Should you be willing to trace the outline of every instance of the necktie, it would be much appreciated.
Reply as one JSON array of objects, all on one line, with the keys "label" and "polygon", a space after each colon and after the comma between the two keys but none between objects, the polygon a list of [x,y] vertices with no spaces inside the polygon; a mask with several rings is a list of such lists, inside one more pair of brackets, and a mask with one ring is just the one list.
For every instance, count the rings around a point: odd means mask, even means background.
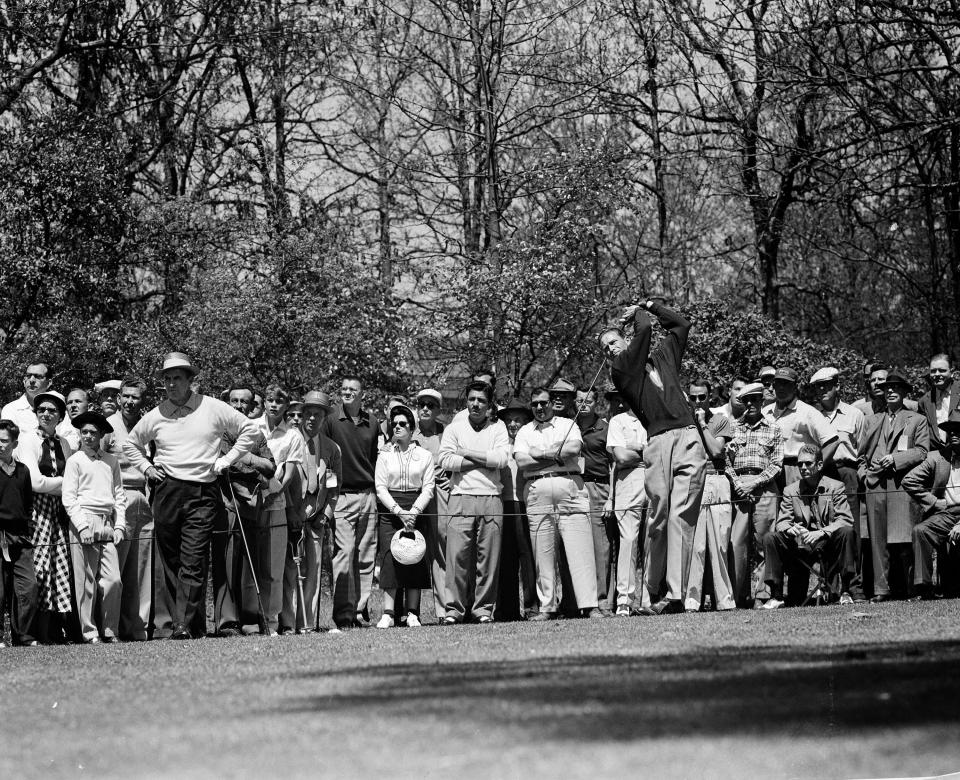
[{"label": "necktie", "polygon": [[40,457],[38,463],[38,469],[43,476],[51,477],[57,474],[52,454],[49,438],[43,436],[42,440]]},{"label": "necktie", "polygon": [[316,441],[312,436],[307,442],[309,457],[308,456],[307,490],[308,494],[316,493],[318,489],[318,465],[316,453]]}]

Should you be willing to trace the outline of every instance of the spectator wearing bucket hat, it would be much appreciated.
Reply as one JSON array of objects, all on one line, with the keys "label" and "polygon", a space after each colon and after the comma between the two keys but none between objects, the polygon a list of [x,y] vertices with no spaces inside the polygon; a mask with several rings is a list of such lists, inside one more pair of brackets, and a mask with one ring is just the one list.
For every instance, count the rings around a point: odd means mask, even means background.
[{"label": "spectator wearing bucket hat", "polygon": [[[257,439],[257,426],[242,414],[220,400],[194,393],[190,384],[198,372],[185,353],[173,352],[166,355],[160,370],[167,398],[142,417],[123,444],[123,452],[131,463],[152,483],[155,538],[160,566],[158,590],[162,588],[173,607],[169,625],[157,625],[155,634],[183,640],[206,632],[203,594],[212,532],[216,513],[225,511],[216,479],[253,448]],[[224,432],[237,438],[227,455],[221,455],[220,445]],[[147,455],[152,444],[156,448],[153,462]]]},{"label": "spectator wearing bucket hat", "polygon": [[439,466],[439,451],[445,426],[438,418],[443,406],[443,395],[435,388],[423,388],[416,395],[416,408],[419,423],[412,439],[433,455],[435,466],[435,483],[434,496],[423,515],[427,523],[426,539],[430,563],[435,615],[438,623],[443,621],[447,601],[446,582],[446,544],[449,515],[448,505],[451,485],[451,475]]},{"label": "spectator wearing bucket hat", "polygon": [[905,475],[902,482],[903,489],[921,506],[923,518],[912,530],[913,553],[914,557],[913,596],[920,599],[932,598],[938,585],[934,580],[933,563],[935,554],[941,594],[951,597],[960,596],[960,500],[960,410],[955,409],[938,425],[946,448],[929,452],[924,461]]},{"label": "spectator wearing bucket hat", "polygon": [[[906,595],[913,558],[910,547],[914,524],[919,518],[919,511],[902,488],[902,480],[911,469],[923,462],[930,448],[929,427],[923,415],[905,409],[902,402],[912,387],[902,374],[891,371],[883,383],[887,404],[886,411],[872,415],[867,420],[864,435],[859,446],[859,471],[865,490],[870,557],[870,566],[864,565],[864,588],[872,588],[873,601],[886,601],[897,595]],[[891,586],[891,573],[898,576],[903,585],[897,594]]]},{"label": "spectator wearing bucket hat", "polygon": [[800,448],[806,444],[818,447],[822,451],[824,463],[828,466],[832,464],[834,454],[839,444],[839,438],[824,416],[818,409],[799,399],[798,394],[799,374],[791,367],[779,367],[772,378],[776,402],[764,406],[763,414],[769,421],[778,424],[783,437],[783,469],[779,481],[780,491],[786,485],[797,481],[800,477],[797,461]]},{"label": "spectator wearing bucket hat", "polygon": [[497,412],[497,416],[506,426],[509,442],[509,458],[507,464],[501,471],[503,510],[503,527],[498,588],[499,593],[494,617],[499,622],[520,620],[537,613],[536,575],[526,509],[523,499],[524,491],[523,477],[512,455],[516,436],[522,426],[534,419],[529,406],[517,398],[512,398],[506,406]]},{"label": "spectator wearing bucket hat", "polygon": [[78,614],[83,641],[89,643],[118,642],[121,599],[121,580],[116,545],[126,538],[126,501],[119,463],[115,457],[101,450],[101,439],[114,430],[106,418],[98,412],[88,411],[75,417],[72,422],[80,434],[81,449],[66,461],[63,483],[62,501],[70,519],[71,554]]},{"label": "spectator wearing bucket hat", "polygon": [[62,642],[66,638],[65,631],[72,628],[68,617],[73,611],[71,595],[71,573],[67,517],[61,501],[63,477],[66,461],[73,453],[70,443],[57,433],[57,427],[66,414],[65,398],[56,391],[47,390],[36,394],[33,399],[36,423],[33,429],[21,433],[15,455],[30,471],[33,494],[33,529],[34,561],[38,585],[37,639],[42,643]]},{"label": "spectator wearing bucket hat", "polygon": [[422,515],[429,505],[434,489],[434,460],[429,451],[412,441],[416,418],[412,410],[402,403],[391,407],[388,421],[393,432],[390,440],[379,453],[375,470],[375,484],[378,501],[378,547],[379,581],[384,594],[383,613],[376,627],[382,629],[394,627],[397,619],[395,608],[398,588],[404,590],[408,627],[420,627],[420,590],[430,587],[430,567],[426,556],[414,564],[405,564],[394,560],[390,544],[396,532],[416,530],[422,533],[426,530],[426,519]]}]

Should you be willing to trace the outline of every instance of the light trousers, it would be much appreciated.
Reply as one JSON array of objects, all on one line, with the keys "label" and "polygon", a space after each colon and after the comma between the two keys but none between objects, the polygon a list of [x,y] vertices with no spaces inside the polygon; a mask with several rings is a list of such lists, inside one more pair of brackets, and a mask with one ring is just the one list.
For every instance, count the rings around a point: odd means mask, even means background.
[{"label": "light trousers", "polygon": [[[83,639],[88,641],[103,636],[118,637],[121,599],[121,581],[116,547],[112,541],[99,541],[89,544],[81,544],[79,535],[71,522],[70,531],[71,553],[79,623]],[[101,520],[93,526],[112,530],[112,522],[98,514]]]},{"label": "light trousers", "polygon": [[304,526],[304,534],[300,552],[300,574],[303,586],[303,602],[300,603],[297,566],[291,554],[287,554],[284,567],[283,604],[280,621],[281,625],[287,628],[314,630],[319,627],[319,609],[321,586],[321,570],[324,535],[327,529],[326,523],[321,520],[307,521]]},{"label": "light trousers", "polygon": [[446,605],[449,599],[446,582],[446,557],[447,531],[449,524],[449,493],[438,487],[424,514],[428,524],[428,532],[426,540],[428,546],[427,555],[431,556],[431,574],[435,613],[438,621],[442,621],[446,613]]},{"label": "light trousers", "polygon": [[[764,538],[772,527],[777,515],[777,505],[779,497],[773,482],[767,484],[755,502],[747,501],[738,501],[733,504],[733,519],[731,532],[734,596],[737,606],[744,608],[751,606],[755,595],[752,591],[753,569],[751,562],[751,551],[761,563],[764,559]],[[758,597],[769,596],[766,586],[762,581],[758,585]]]},{"label": "light trousers", "polygon": [[503,522],[503,504],[500,496],[451,495],[448,504],[450,515],[446,540],[446,589],[448,598],[445,615],[461,621],[470,614],[473,618],[493,617],[498,594],[499,569]]},{"label": "light trousers", "polygon": [[556,561],[557,533],[563,542],[578,609],[591,609],[597,607],[597,587],[593,537],[589,516],[589,497],[580,476],[560,475],[553,477],[544,477],[528,482],[525,491],[527,514],[531,531],[537,575],[537,590],[541,612],[553,613],[557,612]]},{"label": "light trousers", "polygon": [[632,607],[636,598],[638,551],[640,535],[648,502],[645,486],[645,469],[641,465],[624,472],[618,472],[615,492],[614,509],[617,520],[619,542],[616,569],[616,607]]},{"label": "light trousers", "polygon": [[709,560],[716,610],[728,610],[736,607],[728,563],[732,524],[732,506],[730,500],[731,491],[729,481],[724,474],[707,474],[700,513],[694,537],[694,545],[685,593],[685,608],[689,610],[700,610],[704,595],[703,583],[706,565]]},{"label": "light trousers", "polygon": [[644,603],[661,599],[682,600],[693,549],[693,541],[706,475],[706,456],[696,427],[692,425],[684,428],[667,430],[651,438],[644,449],[646,487],[649,503],[645,552],[645,586]]},{"label": "light trousers", "polygon": [[356,615],[366,607],[372,587],[376,553],[376,499],[373,489],[357,492],[340,492],[335,510],[333,572],[334,576],[333,616],[336,624],[353,623]]},{"label": "light trousers", "polygon": [[116,546],[120,574],[122,583],[119,628],[119,635],[121,639],[141,641],[147,640],[153,593],[153,516],[145,494],[142,490],[127,488],[125,492],[126,498],[126,521],[128,538]]}]

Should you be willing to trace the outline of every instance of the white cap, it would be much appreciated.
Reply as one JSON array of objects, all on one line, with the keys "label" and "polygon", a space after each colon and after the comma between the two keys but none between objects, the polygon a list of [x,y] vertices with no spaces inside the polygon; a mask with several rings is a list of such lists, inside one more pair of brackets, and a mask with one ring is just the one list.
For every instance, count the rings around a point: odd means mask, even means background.
[{"label": "white cap", "polygon": [[828,382],[836,380],[839,375],[838,369],[831,367],[824,367],[815,372],[811,378],[809,383],[814,384],[822,382]]},{"label": "white cap", "polygon": [[416,395],[418,399],[422,397],[428,397],[434,399],[437,403],[442,405],[442,396],[440,392],[431,388],[426,388],[419,391]]},{"label": "white cap", "polygon": [[101,382],[95,384],[94,387],[95,392],[101,393],[105,390],[112,390],[120,392],[122,381],[117,379],[112,379]]}]

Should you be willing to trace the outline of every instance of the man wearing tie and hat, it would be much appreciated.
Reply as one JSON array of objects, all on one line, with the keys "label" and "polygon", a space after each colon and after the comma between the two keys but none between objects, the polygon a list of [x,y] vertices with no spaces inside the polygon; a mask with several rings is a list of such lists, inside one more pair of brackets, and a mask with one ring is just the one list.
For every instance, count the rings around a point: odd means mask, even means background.
[{"label": "man wearing tie and hat", "polygon": [[960,409],[954,409],[946,420],[939,424],[945,448],[929,452],[924,461],[904,476],[902,483],[903,489],[922,507],[924,519],[912,529],[914,564],[914,597],[922,599],[932,598],[934,592],[933,557],[937,552],[937,564],[941,588],[947,596],[958,596],[958,576],[960,568]]},{"label": "man wearing tie and hat", "polygon": [[886,411],[873,414],[867,419],[865,432],[859,448],[859,472],[865,488],[872,577],[865,569],[863,577],[865,588],[872,579],[873,602],[889,601],[892,597],[890,581],[891,553],[895,554],[897,564],[896,571],[903,574],[902,590],[910,586],[906,576],[912,563],[910,545],[917,510],[901,487],[903,477],[914,467],[923,462],[930,448],[929,429],[926,419],[920,414],[906,410],[902,402],[910,390],[910,384],[902,374],[891,371],[883,383],[887,405]]},{"label": "man wearing tie and hat", "polygon": [[[242,414],[220,400],[194,393],[190,384],[198,372],[185,353],[172,352],[165,356],[161,372],[167,398],[141,418],[122,446],[125,456],[153,485],[153,511],[161,581],[173,605],[171,625],[157,626],[157,634],[183,640],[205,633],[205,610],[203,594],[215,514],[224,510],[216,478],[254,447],[257,437],[257,426]],[[223,433],[236,437],[236,442],[226,455],[219,455]],[[153,462],[148,459],[148,448],[152,442],[157,449]]]}]

